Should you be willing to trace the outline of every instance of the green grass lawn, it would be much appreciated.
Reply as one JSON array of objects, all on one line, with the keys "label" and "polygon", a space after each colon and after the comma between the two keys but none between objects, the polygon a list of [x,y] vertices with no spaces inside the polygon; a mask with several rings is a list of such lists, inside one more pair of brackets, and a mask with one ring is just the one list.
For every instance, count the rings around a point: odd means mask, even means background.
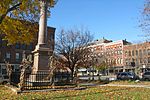
[{"label": "green grass lawn", "polygon": [[2,85],[0,85],[0,100],[150,100],[150,89],[140,88],[136,88],[118,87],[108,87],[110,86],[105,87],[101,87],[99,86],[88,88],[85,90],[76,90],[58,91],[40,92],[36,92],[26,93],[16,94],[7,88]]}]

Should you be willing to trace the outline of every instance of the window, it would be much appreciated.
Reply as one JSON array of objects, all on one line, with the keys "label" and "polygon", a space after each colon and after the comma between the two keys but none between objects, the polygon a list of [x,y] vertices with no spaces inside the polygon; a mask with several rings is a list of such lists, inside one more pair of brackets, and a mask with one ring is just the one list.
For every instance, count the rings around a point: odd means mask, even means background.
[{"label": "window", "polygon": [[7,52],[6,55],[6,59],[10,59],[11,57],[10,56],[10,52]]},{"label": "window", "polygon": [[18,53],[16,53],[16,61],[19,61],[20,57],[20,54]]},{"label": "window", "polygon": [[0,47],[2,47],[2,38],[0,38]]},{"label": "window", "polygon": [[20,44],[18,43],[16,43],[15,47],[16,49],[20,49]]},{"label": "window", "polygon": [[143,53],[145,55],[147,55],[146,50],[144,48]]},{"label": "window", "polygon": [[122,51],[120,51],[120,54],[122,54]]},{"label": "window", "polygon": [[139,50],[139,55],[142,56],[142,50]]},{"label": "window", "polygon": [[7,74],[7,70],[6,69],[2,69],[2,74]]},{"label": "window", "polygon": [[145,72],[144,75],[150,75],[150,72]]},{"label": "window", "polygon": [[149,56],[150,54],[150,49],[147,50],[148,54]]},{"label": "window", "polygon": [[134,49],[132,52],[132,56],[134,56]]},{"label": "window", "polygon": [[129,56],[131,56],[131,51],[129,51]]},{"label": "window", "polygon": [[129,60],[127,59],[125,59],[125,64],[128,65]]},{"label": "window", "polygon": [[127,56],[127,51],[125,51],[125,55]]},{"label": "window", "polygon": [[30,45],[27,46],[28,51],[29,50],[32,50],[33,48],[33,44],[31,42]]},{"label": "window", "polygon": [[150,63],[150,57],[148,57],[148,63]]},{"label": "window", "polygon": [[6,41],[2,41],[2,46],[4,47],[8,46],[7,45]]},{"label": "window", "polygon": [[136,50],[136,56],[138,56],[138,50]]},{"label": "window", "polygon": [[120,58],[120,64],[123,64],[123,60],[124,59]]},{"label": "window", "polygon": [[142,63],[142,59],[140,57],[140,63]]},{"label": "window", "polygon": [[24,49],[26,49],[26,45],[24,43],[22,46],[22,49],[26,50]]}]

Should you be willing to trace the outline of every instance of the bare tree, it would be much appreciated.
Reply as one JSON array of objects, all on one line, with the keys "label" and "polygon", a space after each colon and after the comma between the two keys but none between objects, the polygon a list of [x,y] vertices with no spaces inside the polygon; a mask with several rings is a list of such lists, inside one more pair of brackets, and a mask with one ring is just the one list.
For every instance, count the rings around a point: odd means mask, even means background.
[{"label": "bare tree", "polygon": [[[108,68],[107,59],[106,55],[105,54],[101,55],[98,55],[98,53],[94,53],[94,51],[91,56],[90,54],[90,60],[87,62],[89,62],[91,67],[96,70],[98,70],[98,72],[103,71],[104,71]],[[94,72],[92,71],[93,76],[92,74],[92,80],[94,80]],[[100,79],[100,74],[99,76],[99,81]],[[106,73],[105,72],[105,74],[106,74]],[[89,77],[89,79],[90,79],[90,78]]]},{"label": "bare tree", "polygon": [[142,13],[142,17],[140,21],[140,26],[142,29],[146,34],[142,35],[143,36],[147,38],[146,40],[148,40],[149,42],[150,38],[150,0],[145,0],[144,8],[143,9]]},{"label": "bare tree", "polygon": [[92,41],[93,37],[92,36],[88,30],[80,29],[82,30],[71,30],[73,29],[66,31],[62,29],[60,33],[57,37],[56,48],[56,52],[64,56],[67,60],[65,63],[66,68],[67,66],[71,71],[72,80],[74,76],[75,75],[76,69],[77,68],[80,66],[84,66],[86,61],[87,61],[88,57],[88,56],[91,52],[92,51],[88,48],[87,47],[88,43]]}]

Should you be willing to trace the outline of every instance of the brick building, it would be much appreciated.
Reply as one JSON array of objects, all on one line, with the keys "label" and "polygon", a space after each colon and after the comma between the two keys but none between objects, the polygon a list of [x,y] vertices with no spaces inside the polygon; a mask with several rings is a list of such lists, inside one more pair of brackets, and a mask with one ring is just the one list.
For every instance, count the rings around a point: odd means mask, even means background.
[{"label": "brick building", "polygon": [[141,71],[145,70],[150,69],[150,42],[144,42],[144,43],[129,45],[124,46],[124,65],[126,70],[128,71],[132,70],[135,71],[137,69]]},{"label": "brick building", "polygon": [[[1,36],[0,39],[0,74],[2,70],[5,70],[5,63],[3,62],[7,61],[11,64],[13,65],[14,69],[17,69],[22,60],[23,56],[23,52],[25,55],[26,56],[32,53],[33,49],[34,50],[37,43],[37,40],[38,34],[35,34],[35,40],[31,43],[28,45],[24,44],[20,44],[18,43],[14,45],[7,46],[7,41],[3,41]],[[55,28],[51,27],[48,27],[47,29],[48,33],[47,31],[48,46],[53,50],[54,50],[54,46],[55,34]]]},{"label": "brick building", "polygon": [[97,40],[91,43],[90,42],[90,47],[93,53],[93,56],[101,58],[100,60],[103,60],[101,59],[106,60],[104,61],[108,64],[109,68],[107,69],[107,73],[110,74],[112,74],[120,72],[124,70],[124,64],[123,62],[124,56],[123,52],[125,44],[126,45],[131,45],[131,43],[125,40],[121,40],[115,41],[113,42],[112,40],[108,40],[104,38],[103,39]]},{"label": "brick building", "polygon": [[91,43],[90,46],[91,50],[93,51],[93,55],[99,57],[104,57],[105,59],[105,60],[109,66],[109,68],[107,70],[108,73],[111,74],[112,74],[125,71],[135,71],[135,73],[138,69],[138,72],[142,72],[146,70],[150,70],[150,42],[146,42],[138,44],[132,44],[129,42],[125,40],[121,40],[115,41],[107,40],[103,38],[104,39],[97,40]]},{"label": "brick building", "polygon": [[117,73],[123,71],[124,64],[123,61],[124,57],[123,59],[123,54],[124,46],[126,45],[130,45],[131,43],[125,40],[120,40],[116,41],[105,44],[105,54],[107,58],[107,62],[109,66],[108,73]]}]

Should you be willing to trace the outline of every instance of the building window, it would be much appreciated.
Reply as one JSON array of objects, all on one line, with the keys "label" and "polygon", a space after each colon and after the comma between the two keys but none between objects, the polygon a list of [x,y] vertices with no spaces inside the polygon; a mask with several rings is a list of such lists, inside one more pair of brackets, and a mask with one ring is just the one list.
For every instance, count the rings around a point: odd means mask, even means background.
[{"label": "building window", "polygon": [[7,52],[6,55],[6,59],[10,59],[11,57],[11,56],[10,52]]},{"label": "building window", "polygon": [[134,56],[134,49],[132,52],[132,56]]},{"label": "building window", "polygon": [[26,45],[26,49],[28,50],[32,50],[33,48],[33,44],[31,43],[28,45]]},{"label": "building window", "polygon": [[127,56],[127,51],[125,51],[125,55]]},{"label": "building window", "polygon": [[16,53],[16,61],[19,61],[20,57],[20,54],[18,53]]},{"label": "building window", "polygon": [[128,59],[126,59],[125,62],[126,65],[128,65]]},{"label": "building window", "polygon": [[20,44],[18,43],[16,43],[15,47],[16,49],[20,49]]},{"label": "building window", "polygon": [[150,49],[147,50],[148,54],[149,56],[150,54]]},{"label": "building window", "polygon": [[123,64],[123,60],[124,59],[120,58],[120,64]]},{"label": "building window", "polygon": [[132,62],[135,62],[135,60],[136,59],[132,58]]},{"label": "building window", "polygon": [[26,49],[26,45],[24,44],[22,44],[22,49],[26,50],[24,49]]},{"label": "building window", "polygon": [[0,47],[2,47],[2,38],[0,38]]},{"label": "building window", "polygon": [[2,46],[4,47],[8,46],[7,45],[6,41],[2,41]]},{"label": "building window", "polygon": [[138,56],[138,50],[136,50],[136,56]]},{"label": "building window", "polygon": [[32,50],[33,48],[33,44],[30,44],[29,46],[29,50]]},{"label": "building window", "polygon": [[142,59],[140,57],[140,63],[142,63]]},{"label": "building window", "polygon": [[142,56],[142,50],[139,50],[139,55]]},{"label": "building window", "polygon": [[131,56],[131,51],[129,51],[129,56]]},{"label": "building window", "polygon": [[150,57],[148,57],[148,63],[150,63]]},{"label": "building window", "polygon": [[3,75],[7,74],[7,70],[6,69],[2,69],[2,73]]},{"label": "building window", "polygon": [[144,48],[143,53],[145,55],[147,55],[146,50]]}]

